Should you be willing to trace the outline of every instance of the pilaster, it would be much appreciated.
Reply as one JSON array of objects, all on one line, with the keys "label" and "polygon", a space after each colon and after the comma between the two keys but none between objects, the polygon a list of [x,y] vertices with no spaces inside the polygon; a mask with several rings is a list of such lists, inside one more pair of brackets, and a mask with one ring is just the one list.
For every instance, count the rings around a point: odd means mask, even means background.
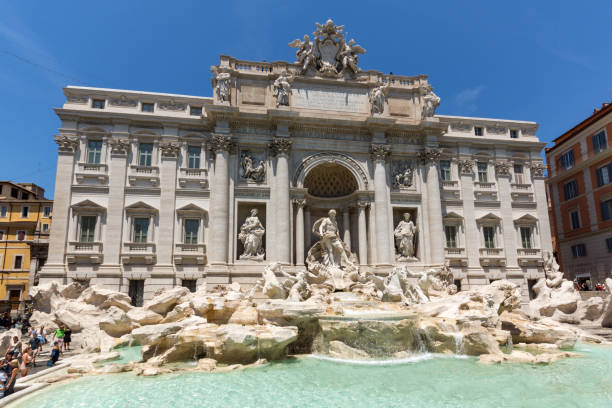
[{"label": "pilaster", "polygon": [[433,265],[442,265],[444,262],[444,239],[442,217],[441,201],[438,170],[437,169],[441,152],[436,148],[429,148],[419,154],[419,156],[425,167],[426,177],[426,184],[428,199],[428,215],[429,229],[430,251],[430,263]]},{"label": "pilaster", "polygon": [[389,229],[389,210],[390,204],[387,189],[387,182],[388,178],[387,171],[386,160],[390,153],[390,146],[385,144],[372,144],[371,148],[372,158],[374,162],[375,212],[376,243],[377,265],[391,265],[392,261],[390,257],[390,238],[391,232]]},{"label": "pilaster", "polygon": [[174,246],[175,205],[177,163],[180,150],[180,145],[175,141],[177,134],[177,128],[172,129],[165,129],[166,135],[171,134],[172,140],[160,143],[161,156],[160,177],[161,192],[160,197],[159,232],[159,247],[157,253],[157,263],[156,268],[165,275],[173,274],[173,262],[172,258]]},{"label": "pilaster", "polygon": [[518,268],[517,242],[513,216],[510,178],[510,174],[509,170],[510,166],[509,162],[499,161],[495,163],[495,169],[498,186],[498,190],[500,199],[500,209],[502,222],[503,247],[505,252],[507,269]]},{"label": "pilaster", "polygon": [[290,207],[289,184],[289,153],[291,148],[292,142],[288,137],[276,137],[269,146],[272,153],[276,158],[275,188],[273,198],[275,202],[276,214],[276,240],[275,245],[277,250],[275,251],[276,261],[286,264],[291,264],[291,248]]}]

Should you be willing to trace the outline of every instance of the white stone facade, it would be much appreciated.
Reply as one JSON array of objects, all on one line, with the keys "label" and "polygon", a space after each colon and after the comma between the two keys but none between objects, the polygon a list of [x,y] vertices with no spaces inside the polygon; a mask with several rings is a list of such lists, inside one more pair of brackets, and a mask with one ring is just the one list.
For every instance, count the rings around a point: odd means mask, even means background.
[{"label": "white stone facade", "polygon": [[[416,271],[448,263],[463,289],[505,277],[522,285],[543,275],[541,251],[552,249],[540,152],[544,145],[536,136],[537,124],[531,122],[433,115],[439,102],[425,76],[408,77],[357,70],[338,56],[335,65],[301,59],[299,63],[258,63],[221,56],[220,65],[212,67],[214,91],[213,98],[79,87],[65,87],[66,103],[56,111],[63,123],[56,138],[59,146],[53,225],[48,263],[41,273],[41,281],[82,279],[127,292],[131,281],[144,280],[144,299],[160,288],[194,282],[212,287],[237,281],[252,284],[268,262],[278,261],[290,268],[304,268],[306,254],[316,239],[312,233],[313,222],[335,208],[342,239],[357,256],[360,268],[383,274],[401,262]],[[264,229],[261,259],[241,257],[244,249],[238,233],[253,208]],[[399,259],[393,232],[407,211],[416,225],[414,259]],[[333,44],[330,38],[315,37],[319,48]]]}]

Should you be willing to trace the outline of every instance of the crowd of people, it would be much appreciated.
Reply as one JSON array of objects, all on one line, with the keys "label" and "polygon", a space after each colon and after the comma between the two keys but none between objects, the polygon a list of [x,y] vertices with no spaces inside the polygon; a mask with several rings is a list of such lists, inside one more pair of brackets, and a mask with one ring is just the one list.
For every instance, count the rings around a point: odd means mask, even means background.
[{"label": "crowd of people", "polygon": [[50,355],[44,364],[48,367],[55,365],[64,351],[69,351],[70,347],[72,331],[67,327],[62,325],[55,330],[49,339],[44,327],[40,327],[39,329],[31,328],[27,331],[27,340],[23,341],[19,336],[14,336],[10,345],[4,356],[4,359],[0,360],[0,398],[4,397],[13,393],[15,384],[17,378],[27,376],[31,369],[36,366],[38,360],[42,359],[43,347],[48,344],[51,345]]},{"label": "crowd of people", "polygon": [[574,282],[575,289],[579,291],[606,291],[607,289],[604,283],[598,282],[597,283],[593,285],[591,281],[587,280],[580,282],[576,280]]}]

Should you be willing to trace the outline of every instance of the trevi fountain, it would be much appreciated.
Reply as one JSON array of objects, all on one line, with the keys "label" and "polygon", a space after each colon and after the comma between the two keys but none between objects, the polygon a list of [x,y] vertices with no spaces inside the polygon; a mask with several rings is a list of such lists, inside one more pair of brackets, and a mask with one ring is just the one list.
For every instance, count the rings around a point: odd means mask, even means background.
[{"label": "trevi fountain", "polygon": [[[347,209],[333,207],[339,201],[330,199],[300,234],[315,237],[304,249],[302,268],[268,257],[271,213],[263,220],[262,206],[247,207],[235,233],[241,249],[235,258],[255,271],[253,280],[201,284],[193,291],[179,286],[159,288],[137,307],[127,293],[94,282],[84,286],[83,280],[61,281],[46,278],[30,292],[35,308],[30,323],[52,330],[61,324],[71,327],[78,355],[62,360],[58,370],[20,382],[26,395],[10,404],[16,407],[166,407],[170,406],[235,407],[556,407],[576,406],[605,407],[612,406],[612,350],[605,340],[580,329],[579,322],[612,326],[612,306],[608,297],[583,300],[560,270],[551,252],[545,249],[528,262],[536,275],[532,299],[526,296],[522,281],[506,277],[460,288],[457,277],[463,261],[452,258],[437,262],[427,251],[436,252],[435,241],[426,242],[436,219],[420,217],[421,211],[399,206],[392,221],[381,209],[376,191],[376,219],[385,223],[385,230],[376,224],[371,236],[379,239],[378,231],[385,231],[383,244],[395,248],[395,260],[377,268],[363,259],[370,248],[378,249],[380,258],[389,259],[387,248],[369,240],[346,240]],[[294,72],[330,78],[343,74],[353,77],[358,74],[357,57],[365,50],[337,34],[339,28],[328,21],[313,44],[307,36],[291,44],[298,48],[298,62],[290,65]],[[243,153],[239,161],[238,175],[255,184],[267,178],[263,159]],[[276,107],[290,104],[292,79],[284,70],[272,79]],[[408,166],[387,179],[398,190],[416,188],[420,169]],[[385,82],[371,92],[371,114],[384,113],[390,84]],[[428,87],[423,94],[423,118],[431,118],[440,99]],[[311,50],[329,34],[338,48],[332,57]],[[217,97],[224,98],[227,72],[216,72]],[[385,158],[385,144],[373,147],[373,154]],[[495,260],[487,254],[480,262],[487,267]],[[367,202],[368,193],[355,203]],[[486,216],[486,223],[499,220]],[[471,171],[464,162],[462,172]]]}]

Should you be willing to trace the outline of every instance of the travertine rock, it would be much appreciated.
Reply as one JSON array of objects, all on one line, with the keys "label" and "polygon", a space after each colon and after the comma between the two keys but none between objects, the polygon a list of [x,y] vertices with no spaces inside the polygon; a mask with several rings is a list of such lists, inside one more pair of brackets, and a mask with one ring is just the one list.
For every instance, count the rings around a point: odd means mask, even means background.
[{"label": "travertine rock", "polygon": [[192,307],[190,302],[184,302],[175,306],[166,316],[160,323],[167,323],[179,321],[194,315],[195,313]]},{"label": "travertine rock", "polygon": [[[603,314],[602,322],[602,326],[605,327],[612,327],[612,295],[608,296],[607,306]],[[610,278],[609,278],[605,280],[605,284],[607,289],[611,294],[612,292],[612,279]]]},{"label": "travertine rock", "polygon": [[233,313],[228,322],[231,324],[254,325],[258,324],[258,313],[256,308],[250,304],[246,303],[239,306],[235,312]]},{"label": "travertine rock", "polygon": [[331,341],[329,344],[329,355],[334,358],[347,359],[355,360],[366,359],[370,357],[367,353],[361,350],[348,346],[340,341]]},{"label": "travertine rock", "polygon": [[197,369],[198,370],[203,371],[210,372],[214,371],[217,365],[217,361],[213,359],[209,358],[203,358],[198,360]]},{"label": "travertine rock", "polygon": [[533,288],[534,292],[538,295],[535,299],[530,302],[530,306],[531,312],[536,314],[536,316],[552,317],[557,309],[563,314],[570,314],[575,313],[578,307],[578,303],[581,299],[580,294],[575,290],[573,282],[564,280],[558,288],[551,288],[546,285],[546,279],[540,279]]},{"label": "travertine rock", "polygon": [[176,305],[182,302],[182,298],[186,296],[190,293],[187,288],[179,287],[175,287],[164,291],[147,302],[144,306],[145,309],[150,310],[154,312],[162,315],[166,315]]},{"label": "travertine rock", "polygon": [[132,331],[132,335],[136,343],[142,345],[153,345],[158,344],[161,340],[166,338],[169,335],[176,333],[182,329],[182,325],[178,323],[174,322],[173,323],[159,324],[143,326],[135,329]]},{"label": "travertine rock", "polygon": [[160,323],[163,318],[163,316],[150,310],[145,309],[143,308],[137,307],[133,308],[127,312],[127,317],[134,322],[142,326],[146,325],[150,325]]},{"label": "travertine rock", "polygon": [[560,347],[565,348],[569,348],[573,347],[578,339],[578,335],[576,331],[564,326],[560,325],[554,321],[543,319],[537,322],[529,320],[519,313],[513,313],[505,312],[500,317],[503,330],[508,330],[512,335],[513,343],[546,343],[555,344]]},{"label": "travertine rock", "polygon": [[108,334],[113,337],[120,337],[131,332],[136,326],[131,319],[127,316],[125,312],[117,307],[113,306],[108,309],[106,316],[99,321],[99,327]]}]

